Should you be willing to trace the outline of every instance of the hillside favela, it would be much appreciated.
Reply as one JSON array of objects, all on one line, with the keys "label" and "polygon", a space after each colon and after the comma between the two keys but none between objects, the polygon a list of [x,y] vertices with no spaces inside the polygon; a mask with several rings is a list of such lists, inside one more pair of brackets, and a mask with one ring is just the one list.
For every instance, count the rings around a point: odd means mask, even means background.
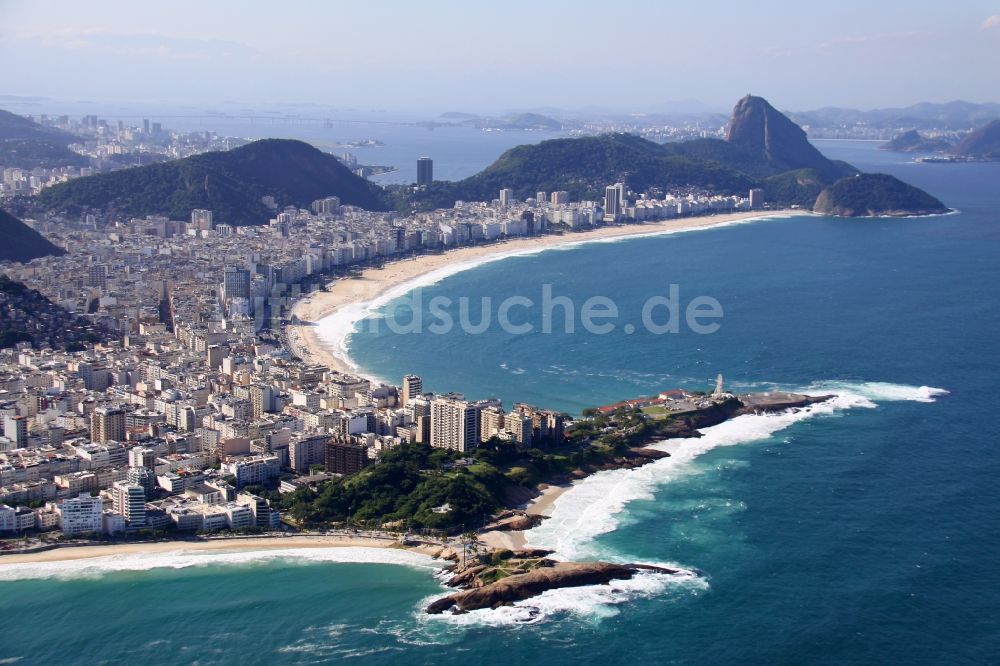
[{"label": "hillside favela", "polygon": [[627,663],[990,664],[1000,652],[996,513],[1000,506],[995,390],[1000,368],[1000,70],[1000,5],[983,0],[950,4],[896,0],[809,7],[783,1],[744,7],[628,0],[613,13],[597,3],[268,3],[0,3],[0,172],[0,611],[6,619],[0,664]]}]

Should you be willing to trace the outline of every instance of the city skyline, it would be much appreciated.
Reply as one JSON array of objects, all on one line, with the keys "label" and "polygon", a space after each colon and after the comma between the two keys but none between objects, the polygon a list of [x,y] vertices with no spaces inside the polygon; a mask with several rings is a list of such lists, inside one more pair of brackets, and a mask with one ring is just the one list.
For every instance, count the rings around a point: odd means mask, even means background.
[{"label": "city skyline", "polygon": [[[5,94],[98,100],[123,99],[150,103],[237,104],[294,103],[395,110],[477,111],[553,107],[646,111],[669,110],[722,110],[747,91],[778,100],[783,108],[802,110],[831,105],[867,109],[963,99],[975,102],[1000,101],[1000,74],[974,63],[994,62],[1000,53],[1000,7],[994,2],[975,0],[946,7],[930,2],[839,3],[836,7],[802,7],[776,0],[745,8],[673,7],[637,0],[619,8],[620,28],[610,30],[602,18],[607,10],[593,3],[508,4],[500,16],[492,9],[445,2],[428,11],[400,3],[294,7],[278,15],[264,3],[178,3],[157,7],[104,3],[100,11],[66,2],[39,8],[5,1],[0,1],[0,55],[8,65]],[[619,88],[610,96],[601,82],[617,79]],[[293,42],[275,35],[297,35]]]}]

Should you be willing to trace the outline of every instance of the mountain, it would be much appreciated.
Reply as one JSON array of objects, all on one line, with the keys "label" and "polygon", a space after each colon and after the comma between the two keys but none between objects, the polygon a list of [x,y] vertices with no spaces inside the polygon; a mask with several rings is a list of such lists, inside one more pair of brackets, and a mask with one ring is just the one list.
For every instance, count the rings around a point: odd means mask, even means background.
[{"label": "mountain", "polygon": [[702,139],[660,145],[633,135],[621,134],[551,140],[513,148],[480,173],[458,182],[437,182],[412,197],[418,207],[449,207],[457,200],[489,200],[496,197],[501,188],[512,188],[517,199],[533,196],[536,191],[567,190],[573,199],[599,199],[608,184],[624,180],[637,193],[655,188],[680,190],[691,189],[722,194],[745,194],[752,187],[763,187],[767,200],[778,204],[811,207],[822,189],[842,177],[858,173],[853,166],[826,158],[808,142],[805,132],[761,98],[748,96],[735,105],[727,139]]},{"label": "mountain", "polygon": [[693,188],[731,193],[744,192],[757,183],[754,178],[719,163],[690,158],[678,152],[673,144],[664,146],[630,134],[611,134],[600,136],[549,140],[536,144],[518,146],[505,152],[492,164],[478,174],[457,182],[438,181],[414,195],[415,201],[427,207],[451,207],[456,200],[478,201],[495,199],[501,188],[512,187],[516,198],[533,197],[538,190],[548,191],[567,190],[573,199],[600,198],[608,184],[624,180],[635,192],[653,188]]},{"label": "mountain", "polygon": [[0,246],[0,261],[14,261],[23,263],[42,256],[66,254],[64,250],[54,245],[43,236],[20,220],[5,211],[0,210],[0,237],[4,241]]},{"label": "mountain", "polygon": [[946,150],[952,146],[952,142],[940,137],[929,138],[922,135],[915,129],[903,133],[895,137],[890,141],[880,146],[880,149],[895,152],[937,152]]},{"label": "mountain", "polygon": [[830,179],[856,174],[856,169],[844,163],[830,160],[810,143],[804,130],[772,106],[764,98],[747,95],[738,102],[733,111],[727,133],[727,142],[741,148],[761,161],[779,171],[786,171],[802,169],[812,169]]},{"label": "mountain", "polygon": [[946,103],[922,103],[900,108],[888,108],[865,111],[844,108],[830,107],[810,111],[798,112],[791,114],[792,119],[798,123],[812,127],[843,127],[855,125],[862,125],[876,129],[894,129],[904,127],[926,130],[962,130],[980,125],[1000,115],[1000,104],[992,103],[974,103],[958,100]]},{"label": "mountain", "polygon": [[814,211],[823,214],[849,217],[868,216],[896,216],[938,214],[948,212],[948,208],[940,201],[920,189],[907,184],[892,176],[884,174],[860,174],[852,177],[843,178],[821,192],[813,207]]},{"label": "mountain", "polygon": [[0,110],[0,165],[28,169],[39,167],[52,168],[67,166],[89,166],[89,158],[72,151],[67,146],[80,138],[61,130],[45,127],[27,118],[4,110]]},{"label": "mountain", "polygon": [[175,219],[187,219],[194,208],[212,209],[216,221],[238,225],[265,224],[273,212],[261,202],[262,197],[273,196],[279,206],[293,205],[304,207],[316,199],[337,195],[343,203],[374,210],[388,210],[387,197],[378,186],[356,175],[335,158],[302,141],[266,138],[226,152],[209,152],[183,159],[80,178],[45,189],[38,197],[38,204],[48,210],[77,214],[87,209],[99,209],[107,214],[130,217],[154,214],[167,215]]},{"label": "mountain", "polygon": [[506,129],[541,129],[555,131],[562,129],[563,124],[559,121],[550,117],[535,113],[520,113],[503,119],[502,127]]},{"label": "mountain", "polygon": [[76,136],[58,129],[43,126],[25,117],[0,109],[0,140],[18,139],[52,141],[60,143],[65,145],[80,139]]},{"label": "mountain", "polygon": [[45,345],[79,351],[85,342],[97,342],[113,337],[111,333],[53,303],[39,292],[11,279],[6,275],[0,275],[0,348],[12,347],[21,342],[29,342],[36,347]]},{"label": "mountain", "polygon": [[1000,120],[994,120],[975,130],[963,139],[951,152],[959,156],[991,160],[1000,160]]}]

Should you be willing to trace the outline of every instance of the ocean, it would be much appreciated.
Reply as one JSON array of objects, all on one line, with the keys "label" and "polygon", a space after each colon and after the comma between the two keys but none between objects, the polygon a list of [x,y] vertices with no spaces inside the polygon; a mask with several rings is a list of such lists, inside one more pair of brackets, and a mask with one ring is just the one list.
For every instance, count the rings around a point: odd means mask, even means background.
[{"label": "ocean", "polygon": [[[993,663],[1000,652],[1000,585],[996,408],[1000,287],[1000,164],[916,165],[865,142],[817,142],[828,156],[849,161],[864,170],[890,172],[933,193],[959,212],[929,218],[856,220],[801,216],[660,237],[587,244],[489,263],[423,288],[423,299],[521,295],[537,300],[543,284],[577,304],[594,295],[613,299],[625,322],[637,324],[644,302],[677,286],[682,305],[699,296],[714,298],[724,311],[716,333],[624,331],[516,335],[491,326],[483,334],[397,334],[365,324],[350,339],[351,354],[366,371],[392,380],[416,371],[430,390],[525,401],[578,414],[583,408],[676,387],[706,390],[721,372],[732,390],[789,389],[836,395],[832,402],[790,414],[742,417],[707,430],[701,439],[660,444],[673,455],[641,469],[595,474],[558,499],[553,516],[530,534],[532,543],[555,549],[559,557],[674,564],[701,572],[701,577],[648,575],[617,584],[551,592],[518,606],[451,617],[426,617],[420,608],[441,589],[426,558],[384,551],[133,557],[70,565],[0,566],[0,615],[8,619],[0,646],[0,663],[233,663],[304,664],[362,657],[368,663],[700,663]],[[541,324],[522,310],[522,322]]]}]

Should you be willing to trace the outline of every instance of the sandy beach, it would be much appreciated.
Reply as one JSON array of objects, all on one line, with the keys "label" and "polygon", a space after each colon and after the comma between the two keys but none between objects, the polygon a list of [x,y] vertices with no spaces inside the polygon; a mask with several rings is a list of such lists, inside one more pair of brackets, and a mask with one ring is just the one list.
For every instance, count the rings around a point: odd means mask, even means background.
[{"label": "sandy beach", "polygon": [[203,541],[189,541],[183,540],[154,542],[116,543],[105,545],[77,546],[64,546],[38,552],[18,554],[5,554],[0,557],[0,565],[26,563],[70,561],[99,557],[133,555],[148,555],[164,553],[207,551],[255,551],[283,549],[342,548],[358,547],[371,548],[386,548],[399,546],[399,539],[386,537],[382,538],[359,535],[295,535],[286,536],[208,539]]},{"label": "sandy beach", "polygon": [[[438,254],[427,254],[388,263],[383,267],[364,270],[359,278],[344,278],[334,281],[325,292],[317,291],[299,300],[290,310],[303,323],[286,327],[288,343],[294,353],[305,360],[324,365],[338,372],[363,374],[362,370],[354,366],[342,347],[342,342],[356,321],[364,317],[371,302],[393,294],[401,296],[409,289],[408,285],[433,273],[442,278],[488,261],[522,253],[532,253],[554,247],[634,236],[656,235],[716,227],[764,218],[785,217],[802,211],[749,211],[736,213],[684,218],[656,222],[603,227],[580,232],[511,239],[504,242],[481,246],[461,247]],[[331,329],[327,327],[327,341],[320,336],[317,323],[333,315],[342,315]]]},{"label": "sandy beach", "polygon": [[[555,503],[560,496],[572,488],[572,483],[563,485],[549,485],[542,490],[540,495],[533,499],[524,506],[524,511],[529,515],[551,516]],[[534,546],[528,540],[525,531],[490,531],[482,534],[479,540],[494,548],[505,548],[514,550]]]}]

